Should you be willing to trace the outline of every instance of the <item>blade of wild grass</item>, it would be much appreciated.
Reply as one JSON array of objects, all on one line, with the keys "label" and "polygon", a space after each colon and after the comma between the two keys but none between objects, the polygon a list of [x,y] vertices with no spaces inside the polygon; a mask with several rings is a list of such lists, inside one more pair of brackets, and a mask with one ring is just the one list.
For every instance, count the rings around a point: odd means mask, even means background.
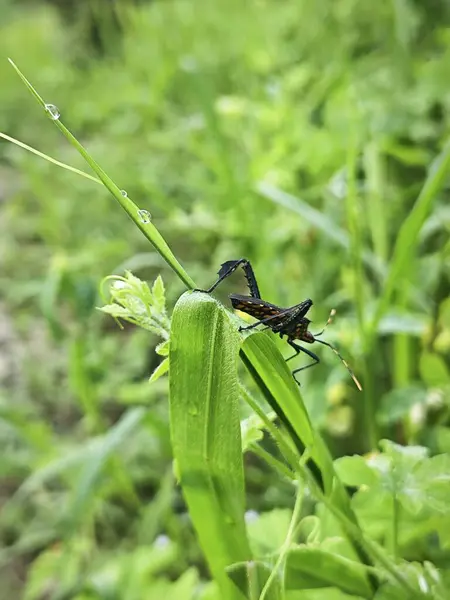
[{"label": "blade of wild grass", "polygon": [[300,456],[306,447],[317,464],[318,464],[323,485],[327,490],[332,491],[333,468],[331,459],[328,461],[321,456],[316,434],[313,430],[298,387],[274,341],[269,335],[262,333],[254,333],[247,335],[241,349],[241,356],[247,368],[259,386],[269,404],[281,420],[287,429],[298,450]]},{"label": "blade of wild grass", "polygon": [[[353,271],[353,295],[355,302],[359,337],[364,345],[365,335],[365,320],[364,316],[366,303],[365,296],[366,279],[362,261],[363,249],[362,228],[360,214],[360,200],[357,188],[357,170],[359,150],[357,140],[352,138],[348,144],[347,161],[346,165],[348,184],[345,204],[348,228],[350,237],[350,246],[349,250],[350,260]],[[361,442],[368,450],[377,448],[378,437],[375,401],[375,392],[369,364],[370,358],[364,353],[362,357],[364,367],[363,372],[365,384],[364,402],[360,402],[356,407],[357,418],[365,425],[359,435]]]},{"label": "blade of wild grass", "polygon": [[[287,193],[263,181],[258,184],[256,189],[257,193],[273,202],[298,214],[310,224],[322,232],[328,239],[333,241],[338,245],[348,250],[351,244],[351,241],[347,233],[342,229],[338,227],[336,223],[329,219],[327,215],[321,212],[299,198]],[[362,253],[362,258],[365,264],[379,277],[383,277],[386,271],[386,266],[371,252],[364,250]]]},{"label": "blade of wild grass", "polygon": [[[340,522],[351,521],[355,526],[360,531],[356,517],[350,505],[350,499],[342,483],[335,472],[332,459],[322,438],[312,427],[298,387],[293,378],[283,357],[279,351],[274,341],[269,335],[262,333],[253,333],[247,336],[241,348],[241,358],[271,407],[285,426],[299,453],[298,460],[299,462],[306,448],[311,459],[308,463],[308,469],[315,484],[336,508],[336,513],[341,516]],[[361,550],[358,545],[354,543],[354,538],[348,538],[356,554],[364,564],[372,565],[366,552]]]},{"label": "blade of wild grass", "polygon": [[140,218],[139,207],[124,193],[120,189],[90,155],[66,127],[60,122],[59,113],[54,106],[46,103],[27,79],[10,58],[9,61],[23,82],[34,97],[61,132],[83,157],[99,178],[103,184],[114,197],[129,216],[162,257],[177,274],[187,287],[192,289],[196,286],[193,281],[180,264],[164,239],[150,220]]},{"label": "blade of wild grass", "polygon": [[145,414],[145,410],[141,407],[128,411],[101,439],[101,441],[95,453],[87,463],[82,472],[72,500],[67,510],[67,516],[65,524],[67,529],[63,532],[69,535],[75,531],[87,509],[87,505],[95,489],[96,484],[102,472],[105,468],[119,446],[127,441],[144,418]]},{"label": "blade of wild grass", "polygon": [[431,165],[427,177],[420,193],[412,209],[403,223],[397,236],[387,276],[373,318],[367,327],[365,343],[365,354],[369,353],[374,342],[380,320],[387,311],[395,290],[400,288],[404,283],[405,277],[409,270],[408,266],[411,262],[416,246],[416,242],[420,231],[430,211],[433,201],[444,185],[450,169],[450,138],[441,152],[435,159]]},{"label": "blade of wild grass", "polygon": [[385,167],[382,153],[377,143],[373,141],[364,149],[364,167],[367,180],[367,200],[365,208],[368,216],[367,222],[371,235],[372,243],[376,256],[381,260],[383,264],[387,264],[389,247],[387,222],[386,218],[387,214],[387,207],[384,202],[384,197],[387,187],[385,184]]},{"label": "blade of wild grass", "polygon": [[89,174],[82,171],[76,168],[61,162],[51,157],[12,137],[0,132],[0,137],[30,152],[60,167],[91,180],[92,181],[99,184],[103,183],[98,179]]},{"label": "blade of wild grass", "polygon": [[212,573],[221,589],[223,598],[242,598],[240,591],[232,584],[225,571],[226,567],[238,562],[245,562],[251,558],[244,522],[245,495],[238,406],[239,394],[237,367],[239,336],[226,310],[207,294],[187,293],[182,296],[175,306],[172,319],[170,353],[170,418],[172,443],[177,472],[188,508],[202,548]]}]

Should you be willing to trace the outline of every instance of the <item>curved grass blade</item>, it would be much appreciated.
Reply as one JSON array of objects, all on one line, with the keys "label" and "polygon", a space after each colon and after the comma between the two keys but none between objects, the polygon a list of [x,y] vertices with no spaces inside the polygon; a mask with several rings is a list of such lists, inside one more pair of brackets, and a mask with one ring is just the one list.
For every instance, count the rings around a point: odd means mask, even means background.
[{"label": "curved grass blade", "polygon": [[11,59],[8,60],[30,92],[51,119],[56,126],[66,138],[70,142],[86,161],[99,178],[103,184],[114,197],[129,216],[162,257],[177,274],[188,288],[194,288],[195,284],[178,261],[166,242],[149,218],[142,219],[139,207],[119,188],[66,127],[62,123],[59,117],[59,112],[55,112],[55,107],[46,103],[32,85],[22,73]]},{"label": "curved grass blade", "polygon": [[90,180],[101,185],[103,185],[101,181],[93,176],[67,164],[57,160],[53,158],[10,136],[1,132],[0,133],[0,137],[40,157],[55,165],[65,169]]},{"label": "curved grass blade", "polygon": [[[322,438],[312,427],[298,387],[293,378],[284,359],[271,336],[263,333],[254,333],[247,336],[241,348],[241,358],[270,405],[287,429],[299,453],[299,460],[306,449],[311,458],[307,463],[308,468],[317,486],[330,500],[342,516],[349,520],[359,528],[356,517],[350,505],[350,499],[342,483],[335,472],[331,456]],[[355,553],[364,564],[371,565],[372,562],[366,552],[357,545],[354,540],[349,538]],[[371,583],[375,588],[375,582]]]},{"label": "curved grass blade", "polygon": [[239,337],[225,309],[206,294],[185,293],[175,306],[172,319],[170,351],[170,415],[172,444],[178,475],[186,502],[202,548],[211,571],[219,586],[223,597],[231,600],[243,597],[228,577],[224,569],[234,563],[248,561],[251,557],[244,521],[245,497],[238,404],[239,390],[237,375],[237,364]]},{"label": "curved grass blade", "polygon": [[[256,190],[261,196],[289,210],[298,214],[310,224],[318,229],[328,238],[347,250],[349,250],[351,245],[351,241],[347,232],[340,228],[326,215],[299,198],[292,195],[266,182],[262,181],[257,184]],[[386,267],[376,255],[369,251],[365,250],[362,253],[362,258],[365,264],[373,270],[379,277],[383,277],[386,271]]]},{"label": "curved grass blade", "polygon": [[111,458],[117,450],[120,445],[126,442],[141,423],[145,415],[145,410],[140,407],[128,411],[101,439],[95,453],[86,464],[82,472],[71,503],[67,511],[67,516],[65,526],[65,534],[70,535],[74,533],[79,524],[83,514],[86,512],[88,504],[94,493],[100,476]]},{"label": "curved grass blade", "polygon": [[417,245],[417,241],[420,231],[428,216],[433,202],[445,184],[450,170],[450,139],[439,155],[433,161],[422,189],[412,209],[402,224],[397,236],[389,269],[374,316],[369,326],[366,338],[366,352],[370,350],[375,338],[380,320],[387,311],[394,291],[402,286],[413,254]]},{"label": "curved grass blade", "polygon": [[331,457],[328,462],[321,454],[321,446],[316,434],[313,429],[298,387],[284,359],[271,336],[263,333],[254,333],[246,337],[241,349],[241,356],[247,368],[259,386],[270,406],[276,413],[287,429],[300,454],[307,448],[315,463],[319,466],[321,483],[325,489],[331,490],[334,472]]}]

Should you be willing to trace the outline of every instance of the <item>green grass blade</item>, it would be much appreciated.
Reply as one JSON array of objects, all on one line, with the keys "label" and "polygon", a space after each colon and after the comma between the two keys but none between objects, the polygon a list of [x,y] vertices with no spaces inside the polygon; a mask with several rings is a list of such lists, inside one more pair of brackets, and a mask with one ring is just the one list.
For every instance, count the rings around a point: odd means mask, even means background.
[{"label": "green grass blade", "polygon": [[370,350],[376,334],[379,322],[389,307],[394,291],[402,286],[404,282],[404,275],[409,271],[408,267],[417,246],[417,241],[420,230],[429,214],[433,201],[444,185],[450,169],[450,139],[438,157],[433,161],[423,187],[411,211],[404,221],[397,237],[387,277],[373,318],[370,324],[366,341],[366,351]]},{"label": "green grass blade", "polygon": [[[340,228],[325,214],[316,209],[303,200],[265,182],[260,182],[257,186],[256,191],[262,196],[272,201],[272,202],[300,215],[301,217],[324,234],[329,239],[335,242],[337,245],[349,250],[351,242],[348,233]],[[371,252],[364,250],[362,252],[362,259],[367,266],[375,273],[379,276],[383,276],[386,271],[386,266]]]},{"label": "green grass blade", "polygon": [[[246,337],[242,346],[241,355],[244,363],[261,390],[271,407],[276,413],[287,429],[301,456],[306,448],[311,459],[308,466],[318,488],[322,490],[324,495],[328,497],[344,520],[349,520],[359,529],[356,517],[350,505],[350,499],[342,483],[336,474],[331,456],[321,436],[313,430],[299,390],[285,361],[274,341],[269,335],[261,333],[255,333]],[[371,564],[369,557],[354,543],[354,539],[349,539],[357,555],[364,564]]]},{"label": "green grass blade", "polygon": [[87,463],[82,472],[77,486],[76,486],[74,498],[67,511],[67,530],[64,532],[69,535],[75,531],[87,509],[87,505],[95,492],[97,481],[107,465],[109,460],[121,444],[125,443],[132,435],[145,416],[145,410],[140,407],[128,411],[101,439],[95,453]]},{"label": "green grass blade", "polygon": [[114,197],[129,216],[162,257],[177,274],[188,288],[194,288],[195,284],[180,264],[164,239],[156,228],[149,219],[143,219],[140,215],[139,207],[124,193],[119,188],[66,127],[61,122],[59,115],[55,118],[55,113],[48,109],[51,105],[45,103],[45,102],[32,85],[22,73],[10,58],[9,61],[25,85],[53,122],[66,138],[76,149],[86,161],[99,178],[103,184]]},{"label": "green grass blade", "polygon": [[223,598],[243,598],[226,574],[226,567],[238,562],[245,562],[251,558],[244,522],[245,498],[238,404],[239,394],[237,367],[239,336],[226,310],[208,295],[187,293],[182,296],[175,307],[172,319],[170,353],[170,413],[172,444],[178,474],[188,508],[202,548],[212,573],[221,589]]},{"label": "green grass blade", "polygon": [[326,481],[325,485],[330,491],[332,486],[333,470],[331,459],[327,461],[322,459],[320,450],[317,444],[317,437],[312,427],[298,387],[284,359],[271,336],[263,333],[255,333],[247,336],[242,346],[241,356],[246,366],[262,391],[267,401],[286,427],[300,454],[307,448],[314,460],[320,465],[321,475]]},{"label": "green grass blade", "polygon": [[55,159],[10,136],[1,132],[0,133],[0,137],[16,145],[21,148],[42,158],[55,165],[65,169],[99,184],[103,183],[98,179],[89,174]]}]

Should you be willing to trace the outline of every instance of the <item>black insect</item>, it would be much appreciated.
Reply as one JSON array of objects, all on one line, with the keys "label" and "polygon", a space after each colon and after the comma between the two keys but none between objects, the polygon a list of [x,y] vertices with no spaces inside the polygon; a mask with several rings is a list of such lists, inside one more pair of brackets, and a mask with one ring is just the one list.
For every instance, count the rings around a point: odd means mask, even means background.
[{"label": "black insect", "polygon": [[229,295],[233,308],[244,312],[256,318],[257,322],[251,325],[239,328],[240,331],[248,331],[260,325],[266,325],[266,329],[271,329],[274,333],[278,333],[282,339],[286,335],[288,344],[295,350],[295,354],[288,358],[287,362],[302,352],[306,353],[314,362],[294,370],[292,373],[296,382],[301,383],[295,378],[296,373],[320,363],[319,357],[308,349],[295,343],[294,340],[300,340],[307,343],[317,342],[330,347],[343,363],[349,372],[358,389],[362,391],[361,385],[345,360],[334,346],[323,340],[317,339],[323,332],[328,324],[330,324],[335,313],[334,308],[331,312],[330,316],[324,328],[316,335],[307,330],[311,322],[306,315],[313,303],[311,299],[307,299],[300,303],[288,308],[283,308],[262,300],[253,270],[249,261],[245,259],[228,261],[222,264],[218,273],[219,278],[208,290],[195,290],[211,293],[222,281],[233,273],[239,266],[243,268],[250,292],[250,296],[234,294]]}]

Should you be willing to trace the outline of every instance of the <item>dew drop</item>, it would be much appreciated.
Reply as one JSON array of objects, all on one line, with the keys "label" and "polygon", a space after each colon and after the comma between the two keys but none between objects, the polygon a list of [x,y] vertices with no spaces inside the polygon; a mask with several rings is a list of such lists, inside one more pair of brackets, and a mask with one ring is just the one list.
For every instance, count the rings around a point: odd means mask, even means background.
[{"label": "dew drop", "polygon": [[45,109],[49,116],[52,120],[58,120],[60,117],[60,112],[58,108],[53,104],[45,104]]},{"label": "dew drop", "polygon": [[142,223],[146,224],[150,223],[152,217],[150,212],[144,209],[139,209],[138,211],[138,215]]},{"label": "dew drop", "polygon": [[121,190],[121,195],[124,197],[128,197],[128,195],[126,191],[127,190]]}]

